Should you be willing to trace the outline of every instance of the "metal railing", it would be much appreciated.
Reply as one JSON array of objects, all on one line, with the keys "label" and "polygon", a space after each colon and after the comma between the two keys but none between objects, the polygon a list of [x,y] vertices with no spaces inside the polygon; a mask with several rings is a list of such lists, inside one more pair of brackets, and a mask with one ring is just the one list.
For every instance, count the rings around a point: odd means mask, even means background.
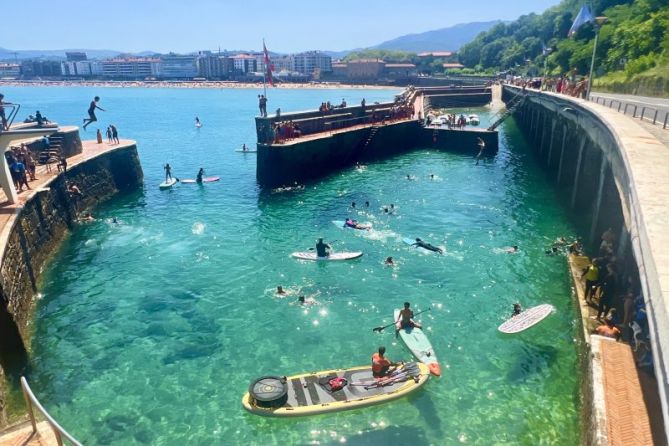
[{"label": "metal railing", "polygon": [[[20,104],[12,103],[7,103],[3,102],[0,107],[5,110],[5,118],[6,122],[0,122],[0,133],[10,128],[17,114],[20,109]],[[6,109],[11,109],[7,116]],[[3,127],[5,124],[6,128]]]},{"label": "metal railing", "polygon": [[20,379],[21,386],[33,429],[33,434],[37,434],[37,423],[34,411],[35,408],[46,420],[52,429],[56,439],[58,446],[63,446],[63,438],[67,440],[71,444],[77,446],[82,446],[82,444],[78,441],[57,423],[39,402],[32,391],[26,379],[22,376]]},{"label": "metal railing", "polygon": [[663,129],[667,129],[669,125],[669,111],[661,110],[647,106],[641,106],[616,99],[591,95],[591,101],[601,105],[603,105],[613,109],[617,108],[617,112],[621,112],[626,115],[631,114],[633,118],[638,118],[643,121],[650,122],[654,125],[661,124]]}]

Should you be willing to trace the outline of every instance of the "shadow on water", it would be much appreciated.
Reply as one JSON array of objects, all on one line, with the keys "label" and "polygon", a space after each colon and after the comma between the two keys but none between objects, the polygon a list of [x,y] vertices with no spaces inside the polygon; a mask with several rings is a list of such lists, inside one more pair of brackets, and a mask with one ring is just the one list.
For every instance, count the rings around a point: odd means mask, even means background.
[{"label": "shadow on water", "polygon": [[515,359],[507,375],[507,380],[515,384],[521,383],[530,379],[531,377],[551,368],[558,356],[558,349],[549,345],[545,345],[526,343],[521,348],[521,353],[514,355]]},{"label": "shadow on water", "polygon": [[[356,446],[396,445],[402,444],[411,445],[420,445],[429,444],[428,440],[422,430],[412,426],[390,426],[385,428],[364,431],[346,438],[346,444]],[[324,444],[330,445],[341,444],[340,440],[332,440]]]},{"label": "shadow on water", "polygon": [[[438,415],[438,411],[430,394],[425,392],[423,396],[414,398],[416,399],[412,403],[416,408],[431,429],[434,430],[434,435],[438,438],[443,438],[444,434],[442,430],[441,419]],[[433,377],[430,379],[434,380],[436,378]]]}]

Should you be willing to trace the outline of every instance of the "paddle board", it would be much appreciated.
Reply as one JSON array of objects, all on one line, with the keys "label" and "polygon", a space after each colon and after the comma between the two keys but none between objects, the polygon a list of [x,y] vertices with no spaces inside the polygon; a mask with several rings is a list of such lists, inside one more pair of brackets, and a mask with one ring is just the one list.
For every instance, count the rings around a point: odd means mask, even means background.
[{"label": "paddle board", "polygon": [[[220,180],[220,177],[206,177],[208,178],[203,178],[202,182],[205,183],[212,182],[216,182]],[[181,179],[180,182],[186,184],[191,184],[196,183],[198,182],[194,179]]]},{"label": "paddle board", "polygon": [[518,315],[512,317],[498,327],[498,330],[503,333],[511,334],[520,332],[525,330],[540,322],[554,311],[554,307],[549,304],[543,304],[528,309],[522,312]]},{"label": "paddle board", "polygon": [[290,255],[295,258],[303,260],[324,261],[340,261],[353,259],[361,257],[364,254],[361,252],[342,252],[332,253],[326,257],[318,257],[315,252],[295,252]]},{"label": "paddle board", "polygon": [[[419,361],[428,366],[431,373],[436,376],[440,376],[441,374],[440,366],[438,362],[436,354],[429,340],[421,328],[410,327],[399,330],[399,335],[404,343],[411,352]],[[399,309],[394,309],[394,321],[399,320],[400,311]]]},{"label": "paddle board", "polygon": [[177,180],[174,178],[170,179],[169,179],[162,183],[160,183],[159,188],[162,189],[168,189],[172,187],[173,185],[177,183]]},{"label": "paddle board", "polygon": [[368,230],[372,228],[372,227],[371,223],[359,223],[366,227],[362,228],[353,228],[349,226],[345,226],[345,221],[341,221],[337,220],[338,221],[332,221],[332,223],[341,228],[350,229],[364,230]]},{"label": "paddle board", "polygon": [[257,151],[258,150],[250,149],[244,150],[240,149],[236,149],[235,152],[244,153],[256,153]]},{"label": "paddle board", "polygon": [[196,128],[200,128],[202,125],[200,123],[196,123],[195,126]]},{"label": "paddle board", "polygon": [[415,239],[407,238],[403,238],[403,242],[406,244],[410,245],[414,245],[416,243]]},{"label": "paddle board", "polygon": [[[409,363],[400,367],[386,378],[374,379],[370,365],[308,373],[291,376],[264,376],[252,382],[242,399],[243,407],[248,411],[257,415],[277,417],[296,417],[348,410],[382,403],[405,396],[419,389],[428,381],[430,374],[427,367],[420,363]],[[329,382],[336,378],[343,378],[342,383],[343,387],[337,390],[329,389]]]}]

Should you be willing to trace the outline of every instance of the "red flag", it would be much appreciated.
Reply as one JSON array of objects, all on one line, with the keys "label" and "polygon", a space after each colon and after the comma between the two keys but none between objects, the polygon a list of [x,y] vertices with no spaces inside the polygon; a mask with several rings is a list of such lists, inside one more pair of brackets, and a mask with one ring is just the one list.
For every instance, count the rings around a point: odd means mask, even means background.
[{"label": "red flag", "polygon": [[267,49],[265,45],[264,39],[263,40],[264,63],[267,81],[271,87],[272,85],[273,87],[272,70],[272,66],[269,58],[269,54]]}]

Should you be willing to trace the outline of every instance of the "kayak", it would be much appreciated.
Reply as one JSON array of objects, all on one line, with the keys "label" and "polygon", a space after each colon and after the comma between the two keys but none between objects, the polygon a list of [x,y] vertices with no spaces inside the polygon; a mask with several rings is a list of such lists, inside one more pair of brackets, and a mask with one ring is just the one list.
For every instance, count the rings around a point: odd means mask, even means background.
[{"label": "kayak", "polygon": [[162,189],[168,189],[172,187],[173,185],[177,183],[177,180],[173,178],[168,180],[167,180],[159,185],[159,188]]},{"label": "kayak", "polygon": [[417,390],[426,383],[430,375],[427,367],[420,363],[408,363],[401,366],[388,376],[378,380],[372,376],[371,366],[364,366],[307,373],[291,376],[264,376],[253,381],[242,399],[242,403],[245,409],[254,414],[275,417],[298,417],[360,408],[382,403],[405,396]]},{"label": "kayak", "polygon": [[554,311],[554,307],[549,304],[542,304],[523,311],[518,315],[514,316],[499,326],[498,330],[503,333],[511,334],[523,331],[535,325],[544,319]]},{"label": "kayak", "polygon": [[359,224],[363,226],[363,227],[354,228],[349,226],[345,226],[345,221],[332,221],[332,223],[339,227],[347,229],[360,230],[367,230],[372,229],[372,227],[371,223],[357,223]]},{"label": "kayak", "polygon": [[[411,327],[402,329],[399,332],[399,336],[410,351],[419,361],[427,366],[432,374],[439,377],[441,374],[440,366],[435,352],[429,340],[423,330],[419,328]],[[394,322],[399,319],[400,310],[396,309],[394,312]]]},{"label": "kayak", "polygon": [[295,258],[304,260],[333,261],[339,261],[355,259],[360,257],[364,254],[361,252],[342,252],[332,253],[326,257],[318,257],[315,252],[295,252],[290,255]]},{"label": "kayak", "polygon": [[[203,178],[202,182],[205,183],[212,182],[216,182],[220,180],[220,177],[205,177],[207,178]],[[179,182],[186,184],[193,184],[198,182],[194,179],[183,179]]]}]

